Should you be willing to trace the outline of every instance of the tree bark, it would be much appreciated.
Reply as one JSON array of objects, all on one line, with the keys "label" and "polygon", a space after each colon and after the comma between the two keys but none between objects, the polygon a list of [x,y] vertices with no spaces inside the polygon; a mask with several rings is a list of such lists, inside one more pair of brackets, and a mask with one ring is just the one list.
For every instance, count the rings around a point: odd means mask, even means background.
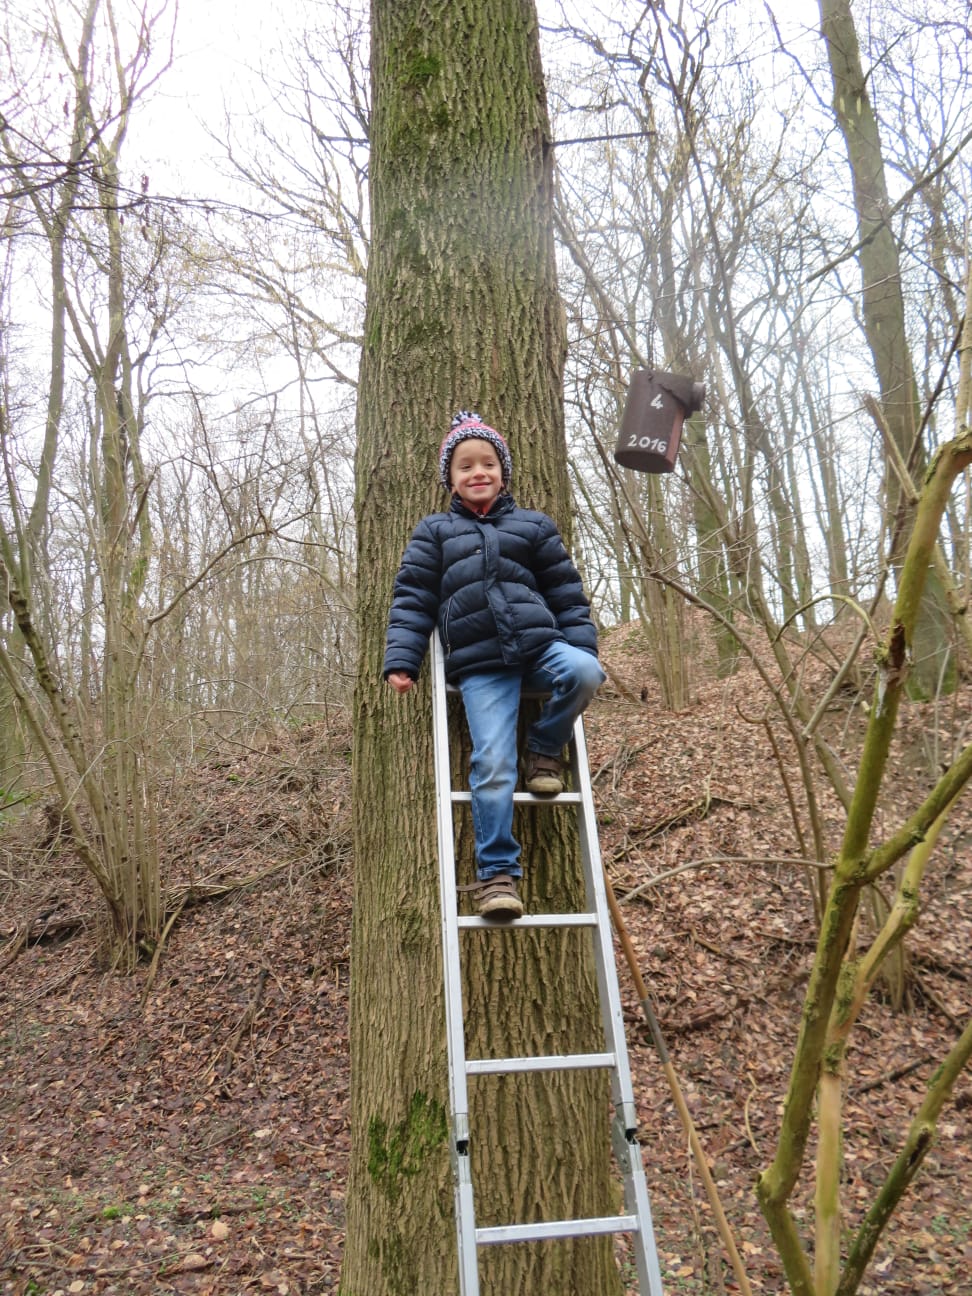
[{"label": "tree bark", "polygon": [[[893,444],[910,470],[923,467],[924,453],[918,441],[918,390],[905,324],[905,309],[898,249],[888,216],[891,209],[879,131],[868,92],[850,0],[819,0],[822,30],[830,63],[834,90],[834,113],[846,143],[860,238],[863,324],[879,385],[882,410]],[[914,633],[915,664],[909,682],[909,694],[919,699],[954,690],[958,678],[945,627],[948,623],[947,602],[937,573],[928,576],[921,614]],[[913,512],[889,460],[885,473],[886,524],[890,537],[890,561],[898,569],[904,559]]]},{"label": "tree bark", "polygon": [[[475,408],[509,438],[514,461],[514,489],[521,504],[546,509],[567,529],[569,497],[562,397],[565,327],[555,276],[547,114],[534,5],[528,0],[482,0],[473,7],[442,0],[372,0],[371,256],[357,419],[357,509],[359,568],[359,660],[355,710],[355,887],[351,990],[352,1155],[342,1296],[446,1296],[457,1291],[436,866],[436,834],[428,673],[413,694],[400,698],[381,681],[384,629],[394,574],[410,530],[421,515],[446,503],[436,480],[437,451],[455,407]],[[604,1213],[612,1197],[605,1084],[584,1073],[557,1077],[495,1077],[473,1082],[471,1105],[473,1167],[479,1223]],[[568,1051],[576,1045],[572,1024],[598,1021],[591,962],[570,939],[521,931],[496,934],[464,945],[469,1053]],[[621,1290],[609,1239],[486,1248],[479,1259],[483,1292],[617,1293]],[[520,820],[528,907],[581,908],[580,872],[568,823],[552,811]]]}]

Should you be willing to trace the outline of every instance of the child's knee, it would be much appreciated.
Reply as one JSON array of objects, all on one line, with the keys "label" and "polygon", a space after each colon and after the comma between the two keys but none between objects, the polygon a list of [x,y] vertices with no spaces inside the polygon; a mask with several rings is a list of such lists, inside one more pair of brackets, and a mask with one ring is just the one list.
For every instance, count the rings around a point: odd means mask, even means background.
[{"label": "child's knee", "polygon": [[607,677],[596,657],[585,653],[583,655],[584,661],[578,660],[576,667],[579,691],[589,700]]},{"label": "child's knee", "polygon": [[501,793],[516,782],[517,775],[515,747],[508,751],[491,750],[474,753],[471,762],[471,778],[478,790],[486,792],[494,791]]}]

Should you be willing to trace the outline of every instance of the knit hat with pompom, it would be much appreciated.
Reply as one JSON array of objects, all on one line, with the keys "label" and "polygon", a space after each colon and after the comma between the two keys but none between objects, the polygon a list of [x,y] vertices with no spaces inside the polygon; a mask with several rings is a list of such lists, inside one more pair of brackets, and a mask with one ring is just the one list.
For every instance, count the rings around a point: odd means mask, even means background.
[{"label": "knit hat with pompom", "polygon": [[500,433],[482,421],[478,413],[461,409],[452,418],[450,431],[441,444],[439,455],[439,476],[441,483],[446,490],[451,490],[450,477],[451,459],[458,445],[467,440],[480,439],[489,442],[496,451],[501,466],[502,484],[505,489],[509,486],[512,473],[512,459],[507,443]]}]

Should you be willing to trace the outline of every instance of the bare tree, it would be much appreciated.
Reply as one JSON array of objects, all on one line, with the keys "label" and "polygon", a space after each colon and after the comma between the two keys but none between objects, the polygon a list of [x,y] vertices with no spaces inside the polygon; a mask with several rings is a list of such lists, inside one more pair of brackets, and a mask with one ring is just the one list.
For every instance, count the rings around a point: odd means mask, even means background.
[{"label": "bare tree", "polygon": [[[713,418],[682,451],[686,478],[711,518],[707,530],[725,554],[730,599],[719,607],[699,583],[702,546],[678,567],[651,558],[653,518],[622,492],[622,529],[643,536],[648,574],[708,611],[757,665],[802,772],[803,806],[793,814],[795,839],[823,862],[831,849],[820,808],[829,783],[848,815],[836,888],[814,894],[823,927],[817,967],[807,1003],[776,1160],[761,1182],[760,1193],[794,1291],[854,1291],[878,1234],[910,1176],[909,1155],[918,1158],[970,1048],[967,1031],[946,1060],[896,1165],[840,1271],[840,1125],[847,1038],[874,979],[888,969],[917,915],[917,893],[944,817],[969,775],[968,752],[958,752],[906,823],[871,853],[866,847],[897,706],[919,649],[927,575],[948,592],[965,577],[950,570],[935,536],[948,508],[954,555],[962,555],[963,496],[951,489],[968,464],[968,388],[955,379],[956,284],[965,272],[947,253],[949,220],[964,216],[945,180],[962,144],[959,81],[948,87],[950,29],[942,27],[940,67],[932,56],[909,62],[910,95],[925,105],[949,104],[922,157],[911,159],[913,190],[881,210],[884,224],[909,214],[927,184],[935,180],[934,210],[923,222],[911,216],[913,256],[893,344],[900,353],[904,330],[924,318],[932,378],[909,439],[896,441],[882,401],[845,389],[873,363],[850,281],[863,248],[828,200],[840,160],[828,146],[827,119],[794,52],[781,50],[796,72],[790,99],[778,82],[770,104],[734,57],[733,37],[709,6],[683,6],[667,23],[658,7],[601,15],[596,30],[576,33],[596,57],[603,92],[583,119],[601,162],[601,175],[625,187],[625,201],[575,181],[563,182],[565,239],[584,282],[583,340],[598,339],[584,354],[604,357],[596,379],[578,378],[599,450],[614,440],[597,426],[616,409],[617,369],[647,360],[660,306],[640,285],[678,292],[671,266],[685,264],[702,313],[683,312],[660,354],[699,356],[714,394]],[[880,543],[885,518],[873,504],[885,462],[909,523],[899,533],[907,553],[889,635],[879,651],[878,692],[854,787],[819,731],[828,701],[854,671],[889,574]],[[854,605],[863,625],[821,698],[809,696],[800,680],[804,651],[831,652],[817,608]],[[787,1204],[799,1176],[814,1097],[820,1106],[813,1275]],[[885,873],[893,882],[895,899],[850,933],[860,896]],[[665,178],[649,206],[650,184],[622,166],[628,148],[653,157],[651,173]],[[945,442],[932,454],[924,490],[915,471],[933,427]],[[943,83],[920,88],[915,66],[943,75]],[[666,226],[663,200],[678,207],[679,220]],[[574,150],[564,148],[561,170],[573,165]],[[941,398],[955,393],[958,403],[951,414]],[[877,265],[866,277],[879,294]],[[615,399],[598,398],[598,381]]]},{"label": "bare tree", "polygon": [[[146,735],[140,720],[137,690],[140,655],[139,613],[152,545],[146,502],[148,483],[141,452],[145,405],[139,379],[148,351],[136,347],[131,242],[124,225],[126,211],[145,219],[142,194],[124,190],[120,160],[133,104],[156,75],[149,65],[153,38],[164,34],[164,16],[142,10],[133,29],[126,30],[111,3],[87,0],[73,38],[53,11],[40,18],[49,48],[60,59],[71,89],[64,106],[68,126],[67,165],[52,171],[48,159],[61,132],[42,103],[32,118],[4,119],[0,140],[21,213],[29,213],[48,257],[51,327],[45,429],[29,499],[24,499],[24,462],[14,455],[15,428],[3,427],[8,507],[0,537],[4,584],[19,636],[0,652],[0,665],[31,734],[44,753],[79,852],[107,901],[109,957],[130,963],[157,938],[163,921]],[[59,658],[56,628],[45,614],[43,594],[56,465],[68,435],[68,419],[80,414],[84,421],[92,508],[88,515],[90,560],[99,587],[101,668],[96,712]],[[160,320],[144,293],[143,341],[148,347]],[[24,126],[39,125],[32,140]],[[67,399],[76,386],[83,397]]]},{"label": "bare tree", "polygon": [[[466,402],[494,419],[511,440],[519,498],[570,523],[561,380],[565,338],[554,269],[548,124],[533,5],[514,0],[490,0],[472,7],[440,5],[431,24],[426,6],[405,0],[378,0],[372,7],[373,108],[370,177],[372,239],[358,415],[359,657],[355,727],[356,876],[352,962],[352,1164],[343,1287],[371,1293],[455,1290],[455,1249],[448,1211],[449,1144],[438,907],[434,876],[435,819],[429,700],[424,688],[406,719],[398,698],[381,681],[385,625],[393,577],[409,532],[436,497],[437,431]],[[472,1151],[482,1220],[582,1216],[610,1190],[610,1149],[597,1146],[605,1093],[598,1077],[564,1074],[533,1083],[480,1087],[471,1096]],[[556,985],[559,999],[570,1000],[578,1034],[596,1013],[591,968],[580,947],[542,939],[514,944],[490,942],[469,949],[465,995],[472,1048],[534,1054],[549,1026],[525,1006],[538,987]],[[604,1240],[489,1248],[480,1261],[484,1291],[617,1292],[620,1280]],[[551,819],[532,818],[523,833],[530,901],[567,907],[580,897],[569,834]],[[547,1134],[555,1126],[571,1129],[572,1156],[565,1161]]]},{"label": "bare tree", "polygon": [[[861,273],[863,325],[878,381],[881,407],[880,431],[888,438],[885,490],[890,562],[900,564],[910,529],[911,500],[894,463],[899,459],[920,476],[926,456],[921,436],[923,421],[910,343],[898,246],[892,222],[881,137],[866,79],[849,0],[820,0],[822,30],[832,74],[834,111],[846,144],[858,223],[857,259]],[[923,699],[954,688],[956,673],[947,634],[948,612],[946,596],[938,571],[931,572],[915,640],[916,662],[909,687]]]}]

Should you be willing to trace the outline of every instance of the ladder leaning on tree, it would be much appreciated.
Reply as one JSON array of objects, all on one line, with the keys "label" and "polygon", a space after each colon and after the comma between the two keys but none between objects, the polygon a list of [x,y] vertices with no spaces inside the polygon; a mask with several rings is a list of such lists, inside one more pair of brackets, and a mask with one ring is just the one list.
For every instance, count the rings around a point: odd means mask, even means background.
[{"label": "ladder leaning on tree", "polygon": [[[478,1248],[484,1245],[622,1233],[630,1234],[641,1296],[662,1296],[662,1286],[636,1120],[635,1106],[612,942],[611,924],[601,862],[583,723],[577,718],[569,748],[572,790],[547,798],[516,792],[514,802],[540,805],[569,804],[576,807],[587,907],[586,913],[531,915],[500,924],[482,917],[460,916],[457,910],[453,807],[470,801],[470,792],[452,788],[447,697],[442,651],[437,632],[432,637],[433,717],[443,955],[451,1117],[451,1141],[461,1296],[479,1296]],[[476,1226],[471,1165],[467,1078],[473,1076],[549,1071],[600,1067],[609,1071],[613,1104],[612,1144],[624,1186],[624,1214],[592,1218],[509,1224],[484,1228]],[[586,928],[591,930],[605,1047],[603,1052],[512,1058],[467,1058],[461,985],[460,931],[475,928],[507,931],[523,928]]]}]

